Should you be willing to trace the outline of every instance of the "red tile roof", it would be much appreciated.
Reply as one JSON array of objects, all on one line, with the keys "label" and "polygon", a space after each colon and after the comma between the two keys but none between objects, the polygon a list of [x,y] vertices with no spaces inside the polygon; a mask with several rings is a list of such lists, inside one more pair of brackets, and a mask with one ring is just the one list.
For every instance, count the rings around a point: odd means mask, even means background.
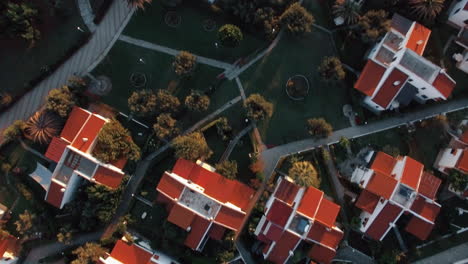
[{"label": "red tile roof", "polygon": [[13,251],[16,251],[19,240],[13,236],[9,235],[11,236],[5,237],[7,238],[0,239],[0,260],[2,260],[2,258],[6,252],[8,252],[17,253]]},{"label": "red tile roof", "polygon": [[310,218],[314,218],[317,212],[319,205],[322,200],[323,196],[323,192],[313,187],[309,187],[306,191],[303,197],[297,210],[300,213]]},{"label": "red tile roof", "polygon": [[298,243],[299,243],[301,239],[296,235],[288,231],[285,231],[273,249],[268,257],[268,260],[278,264],[283,264],[289,257],[289,251],[293,251]]},{"label": "red tile roof", "polygon": [[386,68],[371,60],[368,60],[357,82],[355,83],[354,88],[360,91],[368,96],[372,96],[376,89],[378,85],[386,70]]},{"label": "red tile roof", "polygon": [[209,233],[209,237],[216,240],[222,240],[223,237],[226,230],[224,227],[215,223],[213,223],[210,229]]},{"label": "red tile roof", "polygon": [[172,223],[180,227],[185,230],[191,225],[196,215],[194,212],[176,203],[172,208],[170,212],[167,220]]},{"label": "red tile roof", "polygon": [[271,224],[266,234],[265,233],[266,238],[267,238],[272,241],[277,241],[281,238],[283,231],[283,229],[282,228],[278,226],[273,223],[271,223]]},{"label": "red tile roof", "polygon": [[336,253],[335,251],[317,244],[315,244],[311,249],[308,254],[309,257],[316,261],[320,263],[324,263],[326,264],[331,263],[332,259],[335,257]]},{"label": "red tile roof", "polygon": [[[105,120],[95,115],[92,115],[87,121],[84,125],[81,130],[72,143],[72,146],[84,152],[88,152],[98,134],[101,129],[106,122]],[[87,141],[84,140],[86,137]]]},{"label": "red tile roof", "polygon": [[379,172],[375,171],[375,172],[369,181],[366,187],[366,190],[371,192],[386,199],[390,199],[391,196],[397,184],[397,180],[389,176],[383,174]]},{"label": "red tile roof", "polygon": [[430,234],[434,226],[433,224],[427,222],[422,220],[415,216],[413,216],[406,227],[405,230],[410,233],[422,240],[426,240]]},{"label": "red tile roof", "polygon": [[194,250],[196,250],[198,246],[201,242],[202,241],[207,230],[210,224],[211,223],[207,220],[197,215],[195,215],[195,219],[193,221],[191,225],[191,230],[188,235],[184,243],[185,245]]},{"label": "red tile roof", "polygon": [[58,163],[60,160],[65,149],[70,143],[63,139],[58,137],[54,137],[49,145],[45,154],[45,156],[53,161]]},{"label": "red tile roof", "polygon": [[423,164],[407,156],[402,176],[400,182],[410,187],[414,190],[418,189],[419,182],[424,168]]},{"label": "red tile roof", "polygon": [[61,190],[62,188],[66,188],[52,180],[50,184],[48,192],[45,200],[52,205],[58,208],[61,208],[61,204],[63,199],[64,194]]},{"label": "red tile roof", "polygon": [[109,163],[112,165],[120,169],[123,169],[125,166],[128,160],[126,159],[128,158],[123,158],[121,159],[120,159],[116,161]]},{"label": "red tile roof", "polygon": [[178,159],[172,170],[172,172],[178,175],[187,179],[190,179],[192,169],[196,166],[199,166],[194,163],[190,161],[183,159]]},{"label": "red tile roof", "polygon": [[60,136],[66,140],[70,142],[72,142],[88,118],[91,114],[87,111],[83,109],[78,107],[74,107],[69,116]]},{"label": "red tile roof", "polygon": [[357,207],[368,213],[372,214],[379,201],[380,197],[366,190],[363,190],[359,196],[359,197],[355,205]]},{"label": "red tile roof", "polygon": [[337,217],[340,210],[340,206],[332,202],[327,199],[322,199],[321,203],[315,216],[315,219],[326,226],[330,228],[333,227],[336,221],[336,217]]},{"label": "red tile roof", "polygon": [[423,197],[419,196],[418,196],[411,206],[411,211],[412,211],[430,221],[434,222],[439,212],[441,207],[439,205],[432,203],[426,202],[426,201]]},{"label": "red tile roof", "polygon": [[275,197],[280,200],[290,205],[291,205],[295,198],[300,188],[299,186],[282,178],[281,177],[281,181],[275,194]]},{"label": "red tile roof", "polygon": [[388,202],[372,223],[365,233],[372,238],[376,240],[381,240],[386,232],[390,227],[390,223],[394,222],[402,211],[400,207],[393,205]]},{"label": "red tile roof", "polygon": [[158,184],[157,189],[159,192],[164,193],[164,194],[172,199],[178,199],[180,196],[182,192],[185,187],[184,185],[176,180],[166,173],[165,172]]},{"label": "red tile roof", "polygon": [[216,216],[215,221],[216,222],[235,231],[239,230],[242,224],[242,222],[245,216],[246,215],[233,209],[229,208],[225,206],[222,206],[222,207]]},{"label": "red tile roof", "polygon": [[390,176],[394,167],[396,163],[396,159],[393,157],[383,152],[378,152],[370,168],[375,171],[378,171],[386,175]]},{"label": "red tile roof", "polygon": [[291,207],[284,203],[280,201],[275,199],[270,208],[266,217],[268,220],[282,227],[284,227],[286,224],[293,210]]},{"label": "red tile roof", "polygon": [[456,167],[460,170],[466,173],[468,173],[468,149],[465,149],[462,154],[457,163]]},{"label": "red tile roof", "polygon": [[123,178],[124,174],[124,173],[115,171],[102,166],[99,166],[95,173],[93,177],[96,181],[97,182],[106,186],[114,189],[118,188]]},{"label": "red tile roof", "polygon": [[319,224],[321,223],[314,223],[309,231],[308,235],[307,233],[307,238],[308,238],[315,241],[316,242],[332,248],[337,248],[338,245],[342,239],[344,234],[343,232],[332,228],[328,230],[326,226]]},{"label": "red tile roof", "polygon": [[442,72],[440,72],[436,78],[433,83],[433,86],[446,98],[448,98],[451,94],[454,88],[455,88],[456,82],[449,78],[446,73]]},{"label": "red tile roof", "polygon": [[380,88],[377,93],[373,98],[372,101],[379,105],[385,109],[386,109],[399,92],[405,82],[408,78],[408,75],[399,70],[394,68],[383,84]]},{"label": "red tile roof", "polygon": [[419,185],[418,192],[423,195],[430,199],[435,199],[438,190],[441,183],[441,179],[438,178],[431,174],[427,172],[424,172],[422,176],[421,181]]},{"label": "red tile roof", "polygon": [[406,47],[412,50],[418,54],[418,55],[422,56],[426,47],[428,41],[431,34],[431,30],[418,23],[415,23],[415,25],[408,41],[406,45]]},{"label": "red tile roof", "polygon": [[461,135],[459,139],[466,144],[468,144],[468,129],[466,129],[462,135]]},{"label": "red tile roof", "polygon": [[114,247],[110,255],[113,258],[125,264],[140,264],[147,263],[149,262],[153,254],[142,248],[134,244],[130,245],[123,241],[119,240]]}]

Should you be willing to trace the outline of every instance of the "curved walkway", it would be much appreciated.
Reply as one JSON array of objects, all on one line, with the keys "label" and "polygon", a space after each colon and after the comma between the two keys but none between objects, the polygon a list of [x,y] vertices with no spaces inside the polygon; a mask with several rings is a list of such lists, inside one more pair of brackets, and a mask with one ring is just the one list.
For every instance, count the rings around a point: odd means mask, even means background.
[{"label": "curved walkway", "polygon": [[77,0],[77,2],[81,15],[82,18],[85,24],[88,28],[90,32],[95,32],[96,30],[96,26],[94,22],[95,17],[90,3],[89,0]]},{"label": "curved walkway", "polygon": [[82,75],[94,69],[106,55],[117,39],[132,16],[134,9],[129,7],[124,0],[116,0],[109,9],[103,20],[99,25],[87,44],[86,44],[52,74],[47,78],[41,82],[33,89],[26,94],[11,107],[6,111],[0,114],[0,131],[6,128],[15,120],[24,120],[30,117],[33,113],[39,109],[44,102],[44,99],[50,90],[64,85],[71,75]]}]

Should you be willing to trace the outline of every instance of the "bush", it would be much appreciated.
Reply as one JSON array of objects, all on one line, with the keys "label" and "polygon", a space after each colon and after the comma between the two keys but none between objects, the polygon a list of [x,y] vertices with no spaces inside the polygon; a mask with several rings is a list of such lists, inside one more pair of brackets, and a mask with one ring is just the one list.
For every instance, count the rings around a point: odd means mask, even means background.
[{"label": "bush", "polygon": [[234,25],[230,24],[226,24],[219,29],[218,34],[218,38],[221,44],[226,47],[237,47],[243,39],[243,35],[241,29],[238,27]]},{"label": "bush", "polygon": [[313,16],[303,7],[298,3],[296,2],[287,9],[284,12],[280,17],[280,21],[281,25],[285,27],[290,33],[296,36],[302,35],[311,31],[314,20]]},{"label": "bush", "polygon": [[252,94],[246,99],[244,107],[246,108],[247,112],[247,117],[251,119],[256,121],[260,121],[266,118],[270,118],[272,116],[273,112],[273,104],[267,101],[259,94]]},{"label": "bush", "polygon": [[333,130],[332,126],[328,123],[322,118],[312,118],[314,119],[309,119],[307,122],[307,126],[309,134],[316,137],[323,138],[327,137],[331,135]]},{"label": "bush", "polygon": [[149,90],[139,90],[141,91],[136,91],[132,93],[128,100],[128,105],[131,112],[139,116],[148,116],[155,113],[156,107],[156,96],[153,91]]},{"label": "bush", "polygon": [[202,93],[201,91],[196,90],[192,90],[191,94],[187,96],[185,100],[185,104],[188,109],[192,111],[202,112],[207,110],[210,104],[210,98]]},{"label": "bush", "polygon": [[70,90],[68,86],[63,86],[63,87],[51,90],[48,95],[46,99],[46,103],[45,105],[47,110],[57,113],[60,116],[64,118],[67,117],[70,112],[75,105],[76,104],[76,100],[73,94]]},{"label": "bush", "polygon": [[174,68],[175,73],[179,76],[186,76],[190,75],[193,71],[196,65],[196,56],[186,51],[181,51],[175,58],[175,60],[172,65]]},{"label": "bush", "polygon": [[179,133],[179,128],[177,125],[177,120],[173,119],[170,114],[166,113],[162,114],[157,117],[157,122],[153,125],[154,133],[155,131],[155,136],[159,139],[164,139],[169,138]]},{"label": "bush", "polygon": [[225,177],[226,178],[233,180],[236,179],[238,171],[237,162],[235,161],[230,161],[226,160],[222,162],[217,164],[215,167],[216,167],[216,172]]},{"label": "bush", "polygon": [[358,28],[361,32],[362,40],[365,42],[376,42],[379,38],[387,33],[391,26],[391,22],[388,18],[388,13],[383,10],[370,10],[363,16],[361,18],[358,23]]},{"label": "bush", "polygon": [[18,139],[22,137],[23,136],[23,132],[26,127],[26,123],[24,121],[20,120],[17,120],[3,131],[3,138],[4,142],[10,142]]},{"label": "bush", "polygon": [[188,135],[179,136],[173,140],[172,145],[175,150],[175,155],[177,158],[181,158],[192,161],[196,161],[198,159],[206,159],[210,157],[213,153],[209,147],[202,133],[198,132],[193,133]]},{"label": "bush", "polygon": [[321,76],[323,79],[328,81],[332,80],[336,81],[345,79],[346,74],[343,68],[343,66],[339,58],[337,57],[325,57],[322,61],[320,66],[318,67],[318,71]]}]

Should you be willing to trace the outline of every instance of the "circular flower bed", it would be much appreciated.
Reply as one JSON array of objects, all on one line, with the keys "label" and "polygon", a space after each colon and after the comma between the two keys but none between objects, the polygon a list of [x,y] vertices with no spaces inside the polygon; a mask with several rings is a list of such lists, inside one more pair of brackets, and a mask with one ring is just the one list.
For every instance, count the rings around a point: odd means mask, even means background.
[{"label": "circular flower bed", "polygon": [[287,82],[286,83],[286,92],[289,97],[293,100],[303,100],[308,95],[309,89],[309,84],[308,80],[305,76],[301,75],[296,75],[294,76],[289,78]]},{"label": "circular flower bed", "polygon": [[177,13],[173,11],[170,11],[166,13],[165,18],[165,23],[169,26],[174,28],[179,26],[181,22],[181,16],[177,14]]},{"label": "circular flower bed", "polygon": [[136,88],[140,88],[146,85],[147,80],[145,74],[140,72],[135,72],[137,73],[132,73],[132,75],[130,77],[130,83]]},{"label": "circular flower bed", "polygon": [[210,32],[215,30],[216,26],[216,22],[214,20],[210,19],[207,19],[203,21],[203,27],[205,31]]}]

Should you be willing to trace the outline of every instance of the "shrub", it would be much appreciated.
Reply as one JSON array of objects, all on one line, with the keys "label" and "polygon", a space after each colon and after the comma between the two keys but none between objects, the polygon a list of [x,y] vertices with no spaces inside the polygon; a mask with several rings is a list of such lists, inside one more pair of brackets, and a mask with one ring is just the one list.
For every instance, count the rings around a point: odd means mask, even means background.
[{"label": "shrub", "polygon": [[388,13],[383,10],[370,10],[363,16],[361,18],[358,23],[358,27],[361,32],[362,40],[365,42],[374,42],[378,40],[382,36],[386,34],[390,28],[392,22],[388,18]]},{"label": "shrub", "polygon": [[237,162],[235,161],[230,161],[226,160],[222,162],[217,164],[216,167],[216,172],[225,177],[232,180],[236,179],[238,171]]},{"label": "shrub", "polygon": [[156,108],[156,104],[157,98],[153,91],[149,90],[139,90],[141,91],[136,91],[132,93],[128,100],[128,105],[131,112],[139,116],[148,116],[155,113]]},{"label": "shrub", "polygon": [[201,91],[196,90],[192,90],[191,94],[187,96],[185,100],[185,104],[188,109],[192,111],[202,112],[207,110],[210,104],[210,98],[202,93]]},{"label": "shrub", "polygon": [[63,118],[68,116],[68,115],[77,102],[73,94],[67,86],[62,86],[64,87],[51,90],[48,95],[46,99],[46,109],[56,113]]},{"label": "shrub", "polygon": [[226,47],[237,47],[243,39],[243,35],[241,29],[238,27],[234,25],[230,24],[226,24],[219,29],[218,34],[218,38],[221,44]]},{"label": "shrub", "polygon": [[346,74],[343,68],[343,66],[339,58],[337,57],[325,57],[322,61],[320,66],[318,67],[318,71],[319,73],[323,79],[328,81],[333,80],[337,81],[338,80],[342,80],[345,78]]},{"label": "shrub", "polygon": [[175,73],[179,76],[186,76],[190,75],[193,71],[196,65],[196,56],[186,51],[181,51],[175,58],[175,60],[172,65],[174,68]]},{"label": "shrub", "polygon": [[322,118],[312,118],[307,121],[307,126],[309,134],[316,137],[327,137],[331,135],[333,130],[332,126],[328,123]]},{"label": "shrub", "polygon": [[252,94],[246,99],[244,107],[246,108],[247,112],[247,117],[251,119],[256,121],[260,121],[266,118],[270,118],[272,116],[273,112],[273,104],[267,101],[259,94]]},{"label": "shrub", "polygon": [[210,157],[213,153],[209,147],[202,133],[198,132],[195,132],[188,135],[179,136],[173,140],[172,145],[175,150],[175,155],[177,158],[181,158],[192,161],[196,161],[198,159],[206,159]]},{"label": "shrub", "polygon": [[449,175],[448,179],[452,187],[455,191],[463,191],[467,188],[468,182],[468,175],[461,173],[460,172],[455,170],[451,170]]},{"label": "shrub", "polygon": [[164,139],[169,138],[179,133],[179,129],[177,126],[177,120],[173,119],[170,114],[166,113],[162,114],[157,117],[157,122],[153,125],[154,133],[155,131],[155,136],[159,139]]},{"label": "shrub", "polygon": [[156,110],[160,112],[173,112],[171,113],[177,112],[178,107],[180,106],[180,102],[178,98],[172,95],[166,90],[159,90],[156,95]]},{"label": "shrub", "polygon": [[313,16],[303,7],[297,2],[288,7],[280,17],[280,21],[281,25],[285,27],[292,34],[298,36],[302,35],[311,31],[314,20]]},{"label": "shrub", "polygon": [[22,137],[23,136],[23,132],[26,127],[26,123],[24,121],[20,120],[17,120],[3,131],[3,136],[4,142],[10,142],[14,140],[16,140]]}]

